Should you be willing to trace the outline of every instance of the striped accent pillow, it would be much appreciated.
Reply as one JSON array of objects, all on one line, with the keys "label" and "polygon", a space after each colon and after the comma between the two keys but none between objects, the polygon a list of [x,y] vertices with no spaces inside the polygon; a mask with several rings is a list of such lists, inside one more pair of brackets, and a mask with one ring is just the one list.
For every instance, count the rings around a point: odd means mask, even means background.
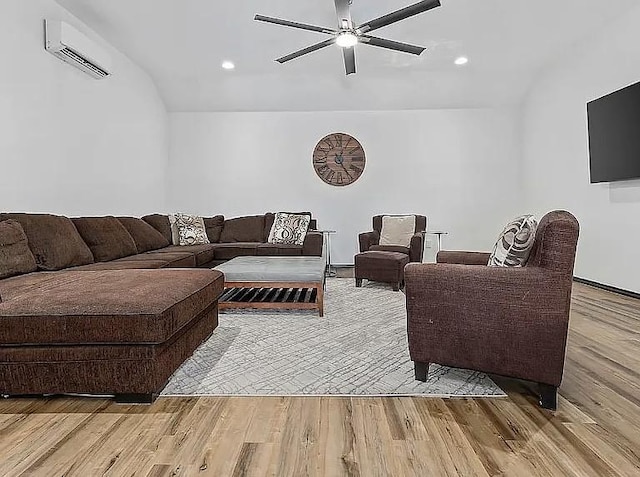
[{"label": "striped accent pillow", "polygon": [[501,267],[521,267],[525,266],[528,260],[529,256],[534,244],[537,226],[537,222],[533,215],[526,215],[517,218],[508,224],[500,235],[495,245],[492,253],[489,259],[488,266]]}]

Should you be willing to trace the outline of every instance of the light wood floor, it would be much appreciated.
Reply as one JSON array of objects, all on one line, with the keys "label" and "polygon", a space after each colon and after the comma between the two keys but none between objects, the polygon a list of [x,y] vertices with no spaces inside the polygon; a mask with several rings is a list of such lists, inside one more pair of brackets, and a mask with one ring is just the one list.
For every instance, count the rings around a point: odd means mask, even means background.
[{"label": "light wood floor", "polygon": [[0,476],[27,475],[60,476],[158,476],[169,475],[254,476],[363,476],[527,475],[574,476],[640,475],[640,302],[576,284],[565,375],[557,414],[539,409],[532,391],[524,383],[502,380],[498,382],[510,395],[504,399],[346,398],[203,398],[161,399],[151,406],[120,406],[104,399],[12,399],[0,401]]}]

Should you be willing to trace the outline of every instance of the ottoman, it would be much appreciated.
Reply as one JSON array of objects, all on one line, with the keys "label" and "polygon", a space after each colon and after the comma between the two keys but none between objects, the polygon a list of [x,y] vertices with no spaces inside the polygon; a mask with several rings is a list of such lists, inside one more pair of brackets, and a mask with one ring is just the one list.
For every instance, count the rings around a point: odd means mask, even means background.
[{"label": "ottoman", "polygon": [[393,284],[393,291],[398,291],[404,284],[404,268],[409,262],[409,255],[397,252],[375,251],[366,251],[355,256],[355,269],[356,287],[361,287],[363,279]]}]

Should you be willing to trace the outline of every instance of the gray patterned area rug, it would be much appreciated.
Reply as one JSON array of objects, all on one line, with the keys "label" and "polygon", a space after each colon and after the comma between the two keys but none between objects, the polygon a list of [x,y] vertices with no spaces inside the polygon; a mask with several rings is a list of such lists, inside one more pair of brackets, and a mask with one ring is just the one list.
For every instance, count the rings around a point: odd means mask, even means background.
[{"label": "gray patterned area rug", "polygon": [[482,373],[431,365],[427,383],[415,382],[407,345],[405,300],[404,293],[392,291],[390,287],[365,281],[365,287],[356,288],[353,279],[328,279],[325,297],[325,315],[322,319],[314,312],[233,311],[220,314],[220,324],[213,334],[173,376],[163,392],[162,396],[257,396],[335,395],[352,396],[422,395],[444,397],[493,397],[506,395],[489,377]]}]

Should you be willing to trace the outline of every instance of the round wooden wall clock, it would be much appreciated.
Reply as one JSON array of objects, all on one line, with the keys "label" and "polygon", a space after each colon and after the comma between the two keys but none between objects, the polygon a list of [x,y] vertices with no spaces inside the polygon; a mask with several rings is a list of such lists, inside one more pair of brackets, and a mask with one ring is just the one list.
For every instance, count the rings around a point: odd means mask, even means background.
[{"label": "round wooden wall clock", "polygon": [[326,183],[335,186],[346,186],[355,182],[362,174],[364,170],[366,162],[365,152],[362,146],[356,139],[349,135],[344,133],[332,133],[319,141],[315,148],[313,155],[313,165],[317,175]]}]

